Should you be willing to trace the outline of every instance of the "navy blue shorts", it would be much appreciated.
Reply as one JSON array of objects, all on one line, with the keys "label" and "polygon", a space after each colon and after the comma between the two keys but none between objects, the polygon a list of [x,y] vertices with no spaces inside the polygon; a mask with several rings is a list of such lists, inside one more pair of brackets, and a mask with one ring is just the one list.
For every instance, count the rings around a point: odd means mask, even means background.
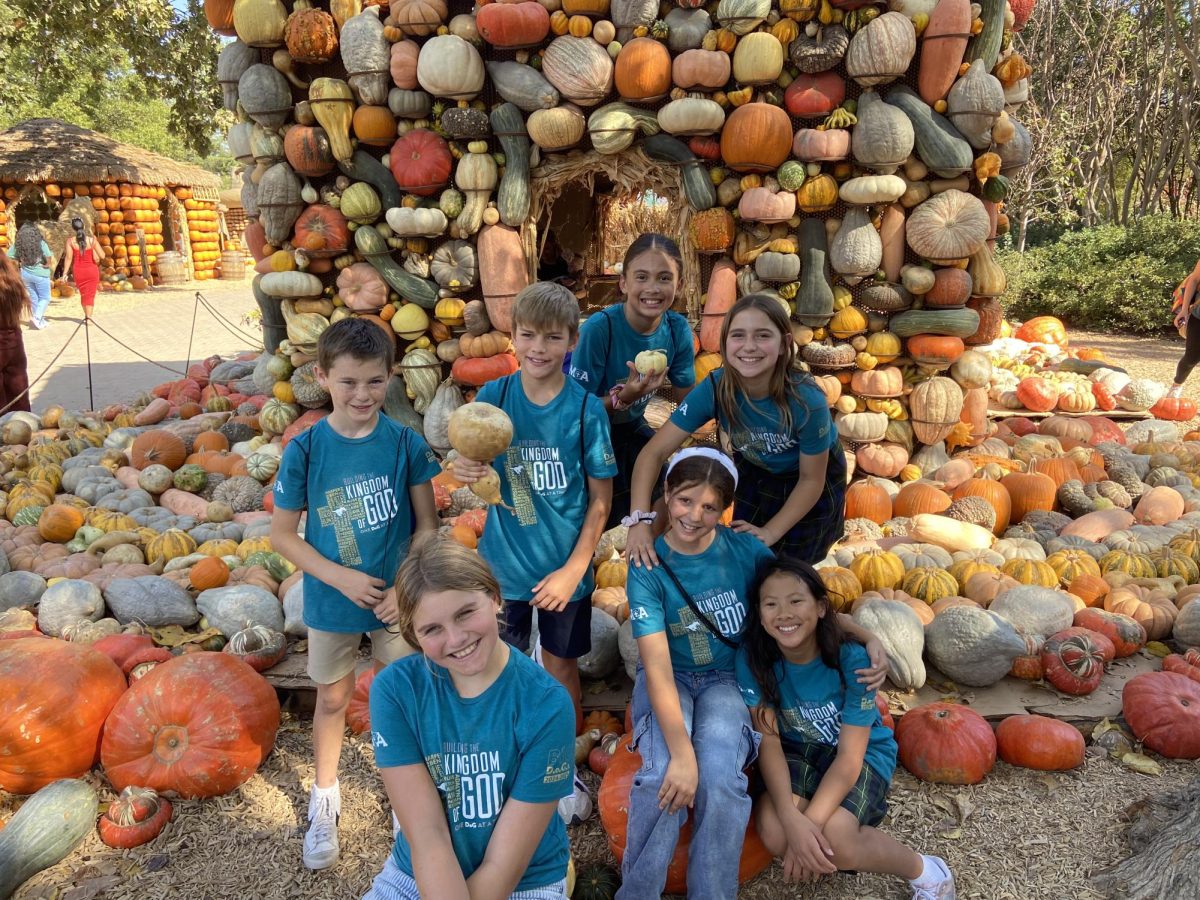
[{"label": "navy blue shorts", "polygon": [[523,652],[528,652],[532,628],[533,612],[537,612],[540,641],[544,650],[557,657],[564,659],[577,659],[591,651],[591,603],[587,597],[569,603],[562,611],[557,612],[536,608],[527,601],[505,601],[500,633],[502,639]]}]

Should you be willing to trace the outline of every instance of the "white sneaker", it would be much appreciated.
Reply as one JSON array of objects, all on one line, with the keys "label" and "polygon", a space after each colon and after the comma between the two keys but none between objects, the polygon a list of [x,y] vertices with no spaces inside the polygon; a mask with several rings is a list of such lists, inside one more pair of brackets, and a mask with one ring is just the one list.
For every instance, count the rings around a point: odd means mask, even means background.
[{"label": "white sneaker", "polygon": [[930,876],[909,883],[914,891],[913,900],[956,900],[956,892],[953,876],[945,862],[941,858],[933,856],[923,856],[927,871],[932,868],[933,872]]},{"label": "white sneaker", "polygon": [[336,784],[332,788],[319,792],[315,785],[310,794],[310,801],[308,813],[309,826],[304,838],[303,853],[303,863],[309,870],[319,870],[327,868],[336,863],[340,851],[337,832],[338,819],[340,812],[340,790]]},{"label": "white sneaker", "polygon": [[1173,384],[1172,385],[1165,395],[1167,399],[1179,399],[1182,397],[1183,385]]},{"label": "white sneaker", "polygon": [[573,784],[574,790],[572,795],[560,799],[558,803],[558,813],[566,825],[575,825],[586,821],[591,815],[593,808],[593,804],[586,785],[576,772]]}]

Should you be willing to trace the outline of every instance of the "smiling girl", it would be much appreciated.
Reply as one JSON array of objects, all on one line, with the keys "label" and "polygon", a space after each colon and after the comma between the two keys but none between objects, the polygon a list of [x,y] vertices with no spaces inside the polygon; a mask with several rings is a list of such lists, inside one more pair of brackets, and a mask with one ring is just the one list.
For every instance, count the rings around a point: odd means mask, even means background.
[{"label": "smiling girl", "polygon": [[[825,397],[810,375],[793,369],[796,352],[784,306],[770,294],[750,294],[737,301],[726,316],[721,333],[721,351],[725,364],[697,386],[642,451],[633,470],[631,501],[634,509],[646,509],[660,466],[694,432],[715,417],[722,433],[723,443],[731,448],[740,476],[734,507],[734,530],[753,534],[778,552],[817,562],[843,532],[847,467]],[[657,564],[652,525],[639,523],[630,530],[626,556],[636,566]]]},{"label": "smiling girl", "polygon": [[[631,745],[642,754],[642,765],[631,790],[620,899],[659,898],[688,808],[695,810],[687,876],[690,897],[733,898],[737,892],[739,856],[751,809],[744,769],[754,757],[758,743],[734,675],[735,652],[741,637],[756,569],[773,561],[773,554],[755,535],[718,526],[718,519],[733,497],[738,478],[734,463],[717,450],[691,447],[674,456],[665,478],[665,493],[670,529],[655,542],[660,565],[629,570],[630,620],[640,656],[632,700],[633,736]],[[860,674],[877,686],[886,674],[886,656],[876,640],[871,643],[876,665]]]},{"label": "smiling girl", "polygon": [[761,737],[758,765],[768,792],[759,800],[757,826],[764,845],[783,860],[785,881],[810,881],[840,869],[900,875],[910,880],[915,900],[954,900],[954,879],[941,858],[917,854],[875,827],[887,812],[886,796],[896,762],[897,745],[890,729],[883,725],[875,703],[875,690],[860,683],[853,674],[868,662],[863,647],[846,639],[818,574],[809,564],[784,557],[768,565],[760,574],[754,601],[750,604],[745,636],[736,658],[736,679]]},{"label": "smiling girl", "polygon": [[388,666],[371,685],[370,707],[375,755],[388,796],[401,827],[390,857],[363,900],[415,900],[419,897],[532,900],[564,899],[568,849],[565,827],[556,812],[557,800],[572,793],[574,736],[572,703],[565,689],[526,655],[513,651],[499,637],[500,588],[489,568],[476,554],[444,536],[431,535],[416,543],[396,575],[400,633],[421,652]]},{"label": "smiling girl", "polygon": [[[655,433],[643,418],[652,395],[668,381],[676,390],[690,388],[695,382],[692,333],[685,317],[672,310],[682,271],[682,259],[677,243],[660,234],[646,233],[635,240],[625,254],[619,285],[625,299],[589,317],[580,328],[578,343],[571,358],[569,374],[589,392],[601,397],[611,418],[612,443],[617,463],[608,527],[618,524],[630,511],[630,480],[636,458]],[[639,352],[659,350],[668,358],[665,370],[654,374],[640,375],[634,365]]]}]

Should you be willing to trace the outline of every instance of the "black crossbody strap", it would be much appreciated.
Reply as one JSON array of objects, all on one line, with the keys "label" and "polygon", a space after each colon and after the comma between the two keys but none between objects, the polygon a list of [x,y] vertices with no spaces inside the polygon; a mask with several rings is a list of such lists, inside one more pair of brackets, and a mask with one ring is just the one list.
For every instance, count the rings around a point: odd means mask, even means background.
[{"label": "black crossbody strap", "polygon": [[693,600],[690,594],[683,586],[671,568],[664,560],[660,559],[659,565],[670,578],[692,612],[708,629],[719,641],[728,647],[735,650],[739,647],[736,642],[724,635],[706,614],[700,610]]}]

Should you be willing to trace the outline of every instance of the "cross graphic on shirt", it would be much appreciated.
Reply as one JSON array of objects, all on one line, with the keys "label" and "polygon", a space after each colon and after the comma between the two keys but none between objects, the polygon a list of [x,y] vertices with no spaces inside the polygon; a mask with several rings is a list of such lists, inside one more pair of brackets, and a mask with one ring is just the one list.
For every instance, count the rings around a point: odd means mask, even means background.
[{"label": "cross graphic on shirt", "polygon": [[342,565],[354,565],[362,562],[354,532],[353,521],[364,518],[366,514],[365,506],[361,498],[347,499],[344,488],[336,488],[326,492],[326,505],[317,509],[319,521],[324,527],[333,527]]},{"label": "cross graphic on shirt", "polygon": [[458,818],[462,799],[461,782],[461,776],[456,774],[445,774],[443,764],[443,757],[439,752],[425,756],[425,761],[427,769],[437,789],[442,796],[445,807],[455,821]]},{"label": "cross graphic on shirt", "polygon": [[700,620],[690,608],[685,607],[679,610],[679,622],[669,625],[670,633],[675,637],[686,636],[694,662],[698,665],[707,665],[713,661],[709,639],[706,633],[707,626]]}]

